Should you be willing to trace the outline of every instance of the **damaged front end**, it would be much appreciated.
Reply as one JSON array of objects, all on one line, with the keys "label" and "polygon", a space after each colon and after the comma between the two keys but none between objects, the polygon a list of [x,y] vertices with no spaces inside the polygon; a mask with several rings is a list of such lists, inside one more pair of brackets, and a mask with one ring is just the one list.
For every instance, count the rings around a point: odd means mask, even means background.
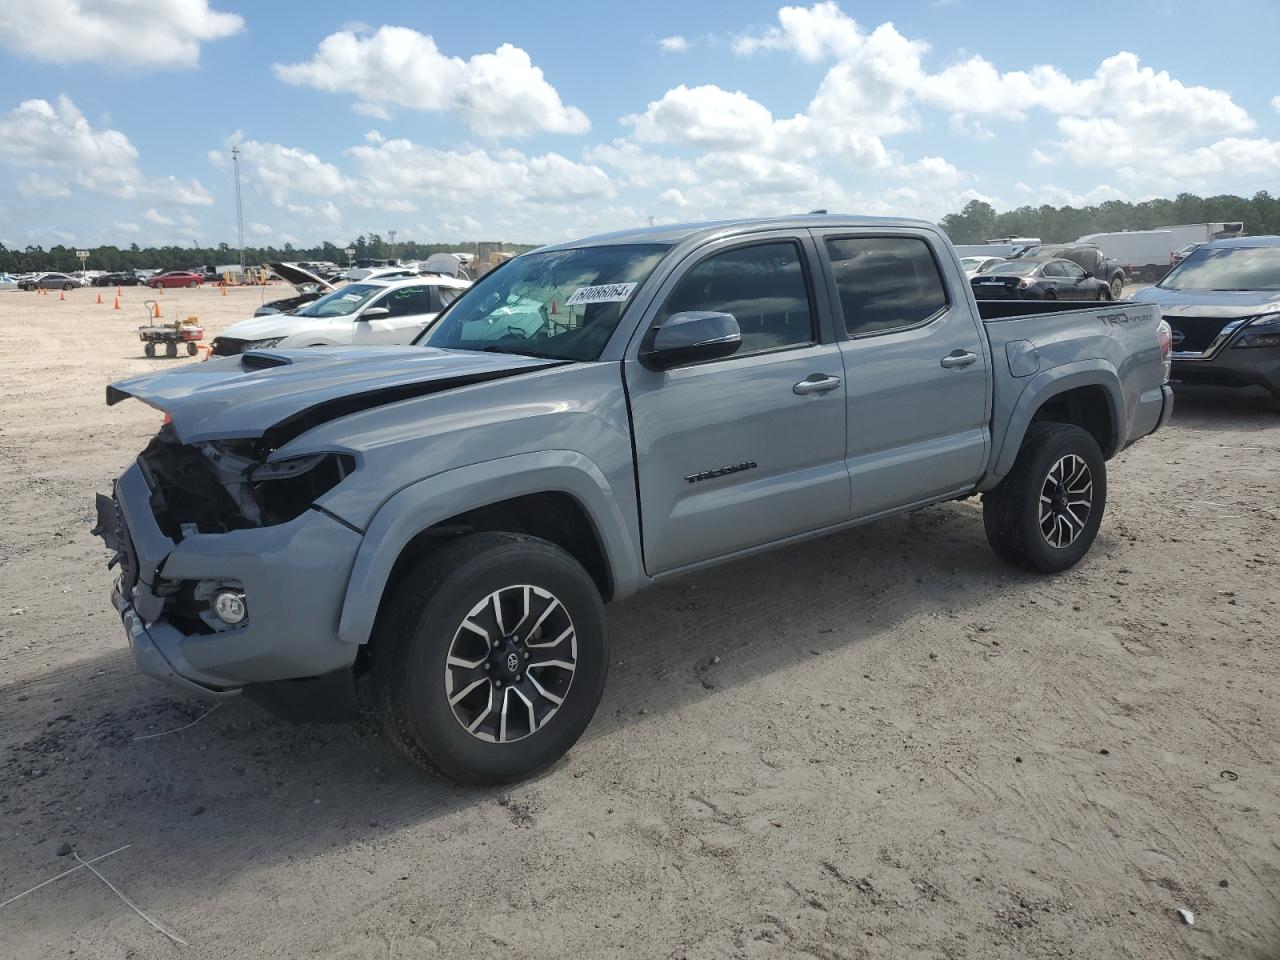
[{"label": "damaged front end", "polygon": [[166,424],[137,459],[151,492],[150,509],[163,532],[176,542],[193,533],[225,533],[234,530],[275,525],[293,520],[355,470],[355,458],[345,453],[318,453],[271,461],[257,440],[228,440],[181,443],[171,425]]}]

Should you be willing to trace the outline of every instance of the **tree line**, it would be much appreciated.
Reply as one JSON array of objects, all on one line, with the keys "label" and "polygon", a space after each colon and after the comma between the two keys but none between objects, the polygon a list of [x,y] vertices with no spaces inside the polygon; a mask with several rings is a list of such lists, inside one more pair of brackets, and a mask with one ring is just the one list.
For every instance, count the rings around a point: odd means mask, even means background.
[{"label": "tree line", "polygon": [[[59,245],[46,249],[35,244],[22,249],[9,249],[0,243],[0,272],[14,274],[38,271],[68,272],[80,269],[80,262],[76,256],[77,249],[88,249],[87,269],[113,272],[140,269],[172,270],[223,266],[239,262],[239,251],[225,242],[212,247],[186,246],[139,247],[136,243],[124,248],[108,245],[89,248]],[[378,234],[359,236],[342,247],[327,241],[316,247],[298,248],[286,243],[283,247],[246,247],[244,253],[246,266],[260,265],[269,261],[329,261],[340,265],[347,263],[346,247],[354,249],[353,260],[393,258],[408,260],[421,260],[435,253],[448,252],[478,253],[480,242],[467,242],[454,244],[407,242],[388,243]],[[497,248],[517,252],[533,249],[532,245],[494,243]]]},{"label": "tree line", "polygon": [[1222,195],[1204,198],[1188,193],[1179,194],[1175,199],[1155,199],[1134,203],[1114,200],[1086,207],[1025,206],[999,214],[990,204],[978,200],[970,201],[960,212],[944,215],[939,224],[955,244],[982,243],[991,238],[1010,236],[1038,237],[1046,243],[1073,241],[1087,234],[1128,230],[1151,229],[1162,226],[1193,223],[1243,221],[1247,234],[1258,235],[1280,234],[1280,199],[1260,190],[1249,199],[1233,195]]},{"label": "tree line", "polygon": [[[1229,194],[1205,198],[1184,192],[1173,199],[1156,199],[1133,203],[1114,200],[1086,207],[1024,206],[1000,214],[986,201],[972,200],[960,212],[944,215],[939,224],[954,243],[979,243],[1000,236],[1032,236],[1047,242],[1068,242],[1090,233],[1148,229],[1171,224],[1243,221],[1247,234],[1280,234],[1280,199],[1260,190],[1249,199]],[[316,247],[296,248],[291,245],[244,248],[246,266],[274,260],[347,262],[346,247],[355,249],[354,259],[377,258],[422,259],[439,252],[478,252],[480,242],[446,243],[399,242],[392,245],[377,234],[357,237],[342,247],[327,241]],[[89,248],[88,269],[111,271],[138,269],[170,270],[220,266],[238,262],[238,250],[222,242],[214,247],[140,247],[135,243],[126,248],[109,245]],[[0,243],[0,273],[19,273],[44,270],[69,271],[80,269],[75,246],[6,248]],[[532,244],[497,245],[515,253],[534,248]]]}]

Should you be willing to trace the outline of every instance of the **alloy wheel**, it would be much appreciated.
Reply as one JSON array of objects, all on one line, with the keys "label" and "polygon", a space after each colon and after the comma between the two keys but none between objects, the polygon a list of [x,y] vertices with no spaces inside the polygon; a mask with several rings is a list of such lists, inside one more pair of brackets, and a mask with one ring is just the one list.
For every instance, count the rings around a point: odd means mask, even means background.
[{"label": "alloy wheel", "polygon": [[507,743],[522,739],[547,726],[565,700],[577,667],[577,641],[573,622],[565,606],[551,592],[531,584],[505,586],[489,594],[473,607],[455,633],[447,655],[444,676],[445,693],[456,721],[471,735],[486,742]]},{"label": "alloy wheel", "polygon": [[1039,525],[1046,542],[1051,546],[1060,549],[1071,546],[1084,530],[1092,510],[1093,496],[1092,474],[1086,461],[1076,454],[1067,454],[1055,462],[1042,485],[1039,500]]}]

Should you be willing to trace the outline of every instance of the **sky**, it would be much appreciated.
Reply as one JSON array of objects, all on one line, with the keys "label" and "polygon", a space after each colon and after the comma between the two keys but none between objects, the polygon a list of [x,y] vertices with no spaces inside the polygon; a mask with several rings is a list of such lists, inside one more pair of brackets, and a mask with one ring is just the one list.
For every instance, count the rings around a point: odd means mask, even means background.
[{"label": "sky", "polygon": [[1280,15],[1277,0],[1136,0],[1011,4],[1004,0],[845,0],[793,6],[764,2],[408,2],[254,4],[233,0],[1,0],[0,5],[0,241],[9,246],[237,243],[232,149],[240,151],[246,243],[305,246],[395,230],[399,240],[544,242],[643,224],[811,211],[939,217],[978,197],[1003,210],[1027,204],[1079,204],[1193,194],[1280,192],[1280,76],[1274,55]]}]

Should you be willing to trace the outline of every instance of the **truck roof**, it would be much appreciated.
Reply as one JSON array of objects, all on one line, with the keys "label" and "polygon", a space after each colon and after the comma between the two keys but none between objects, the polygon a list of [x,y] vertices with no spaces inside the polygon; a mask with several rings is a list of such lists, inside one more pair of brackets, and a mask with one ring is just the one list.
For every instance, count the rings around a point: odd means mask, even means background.
[{"label": "truck roof", "polygon": [[850,227],[908,228],[938,232],[936,225],[923,220],[905,218],[828,214],[802,214],[777,217],[732,219],[649,226],[599,234],[547,246],[541,249],[569,249],[588,246],[651,243],[675,245],[694,239],[708,239],[718,235],[789,228]]}]

